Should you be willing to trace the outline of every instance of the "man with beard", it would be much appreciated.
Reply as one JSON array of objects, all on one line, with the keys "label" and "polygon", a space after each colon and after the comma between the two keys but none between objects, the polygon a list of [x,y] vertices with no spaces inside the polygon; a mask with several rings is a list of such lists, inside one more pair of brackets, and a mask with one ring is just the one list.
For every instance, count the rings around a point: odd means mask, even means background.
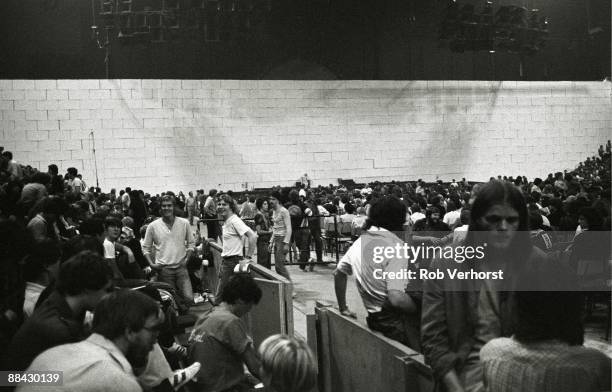
[{"label": "man with beard", "polygon": [[55,347],[44,352],[35,359],[28,370],[35,371],[59,371],[63,373],[62,385],[46,386],[20,385],[16,391],[59,391],[72,390],[85,392],[94,391],[107,391],[134,392],[142,390],[131,368],[141,367],[146,363],[149,353],[153,348],[164,320],[164,315],[157,303],[146,295],[137,291],[123,290],[114,293],[102,300],[96,308],[93,323],[92,335],[82,342]]}]

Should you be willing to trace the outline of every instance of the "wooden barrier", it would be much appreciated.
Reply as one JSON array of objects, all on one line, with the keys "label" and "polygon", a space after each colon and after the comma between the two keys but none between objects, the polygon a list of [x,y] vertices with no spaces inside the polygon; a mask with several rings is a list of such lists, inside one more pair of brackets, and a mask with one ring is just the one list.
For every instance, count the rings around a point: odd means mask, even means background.
[{"label": "wooden barrier", "polygon": [[[421,354],[368,328],[357,321],[343,316],[336,309],[318,302],[315,309],[316,321],[316,342],[309,342],[310,346],[316,348],[319,367],[319,392],[367,392],[374,391],[397,392],[429,392],[435,390],[431,369],[426,365]],[[312,334],[309,329],[308,340],[312,340]]]},{"label": "wooden barrier", "polygon": [[[280,333],[292,336],[294,331],[293,318],[293,301],[292,297],[293,287],[291,282],[285,278],[266,268],[257,264],[251,264],[251,275],[255,280],[262,291],[262,297],[258,305],[254,307],[244,318],[256,348],[266,338],[271,335]],[[212,241],[210,244],[214,259],[215,269],[218,273],[222,263],[221,253],[222,248]]]}]

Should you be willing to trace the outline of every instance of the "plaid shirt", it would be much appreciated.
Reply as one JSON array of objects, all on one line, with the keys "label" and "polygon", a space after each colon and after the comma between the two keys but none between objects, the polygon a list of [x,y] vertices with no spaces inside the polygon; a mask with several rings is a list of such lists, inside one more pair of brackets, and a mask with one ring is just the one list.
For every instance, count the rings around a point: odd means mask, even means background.
[{"label": "plaid shirt", "polygon": [[570,346],[564,343],[552,340],[527,344],[521,343],[512,338],[498,338],[492,340],[481,349],[480,356],[483,367],[485,389],[489,392],[553,392],[608,391],[611,387],[611,359],[601,352],[597,350],[580,346]]}]

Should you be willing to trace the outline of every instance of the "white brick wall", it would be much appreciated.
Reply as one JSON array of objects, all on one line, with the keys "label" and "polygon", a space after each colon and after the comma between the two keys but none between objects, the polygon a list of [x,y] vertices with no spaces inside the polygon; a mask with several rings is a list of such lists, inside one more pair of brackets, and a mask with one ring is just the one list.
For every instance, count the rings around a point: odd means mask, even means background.
[{"label": "white brick wall", "polygon": [[0,84],[0,145],[13,152],[19,162],[30,163],[44,170],[53,161],[63,170],[70,166],[77,166],[89,184],[95,184],[94,168],[90,132],[94,131],[100,184],[104,188],[132,186],[152,191],[219,187],[238,190],[245,181],[251,186],[267,186],[293,183],[304,171],[318,184],[335,183],[337,178],[352,178],[357,181],[402,179],[467,177],[472,180],[484,180],[497,174],[543,176],[550,172],[570,168],[594,153],[612,134],[612,89],[610,83],[588,82],[392,81],[268,81],[200,80],[2,80]]}]

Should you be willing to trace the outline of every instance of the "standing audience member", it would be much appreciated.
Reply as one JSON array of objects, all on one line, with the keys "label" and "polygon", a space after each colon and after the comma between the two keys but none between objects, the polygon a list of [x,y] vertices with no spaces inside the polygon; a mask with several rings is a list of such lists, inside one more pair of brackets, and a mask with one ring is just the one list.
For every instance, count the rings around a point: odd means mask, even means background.
[{"label": "standing audience member", "polygon": [[[195,249],[195,240],[191,230],[191,226],[187,220],[174,215],[175,200],[173,196],[166,195],[161,198],[161,211],[162,217],[157,219],[148,225],[143,245],[143,253],[151,268],[158,272],[158,280],[172,286],[181,297],[183,307],[187,307],[193,303],[193,292],[187,269],[187,262],[191,257]],[[154,258],[151,256],[154,250]]]},{"label": "standing audience member", "polygon": [[217,208],[215,197],[217,193],[217,190],[211,189],[207,198],[204,204],[203,211],[203,218],[206,219],[207,231],[207,237],[216,241],[219,236],[219,224],[217,221],[218,217]]},{"label": "standing audience member", "polygon": [[275,271],[279,274],[290,280],[289,274],[285,266],[286,256],[289,251],[292,232],[291,218],[287,209],[282,206],[280,192],[274,190],[269,199],[273,213],[272,217],[273,231],[273,235],[270,241],[270,251],[274,250]]},{"label": "standing audience member", "polygon": [[[221,255],[223,260],[219,272],[219,280],[216,292],[216,298],[218,299],[222,293],[223,289],[230,277],[234,274],[234,270],[237,265],[245,266],[252,257],[256,246],[256,240],[254,232],[236,215],[237,207],[232,198],[228,195],[222,195],[218,203],[218,211],[224,222],[222,229],[222,233],[223,249]],[[246,249],[247,254],[243,256],[244,238],[248,239],[248,246]]]},{"label": "standing audience member", "polygon": [[256,212],[254,219],[257,236],[257,263],[269,269],[271,268],[271,254],[269,250],[269,245],[272,233],[269,215],[269,203],[267,199],[263,198],[258,198],[256,201],[257,214]]}]

